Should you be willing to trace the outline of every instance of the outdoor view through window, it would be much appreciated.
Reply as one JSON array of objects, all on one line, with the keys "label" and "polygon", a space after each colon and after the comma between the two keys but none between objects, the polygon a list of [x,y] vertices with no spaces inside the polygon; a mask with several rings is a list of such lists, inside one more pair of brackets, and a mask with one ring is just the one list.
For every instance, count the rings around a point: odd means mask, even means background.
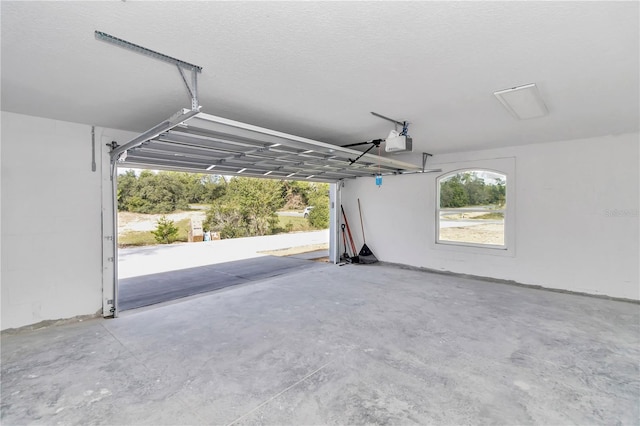
[{"label": "outdoor view through window", "polygon": [[487,170],[463,170],[444,175],[438,179],[438,187],[439,207],[438,211],[437,238],[437,243],[489,246],[496,248],[505,248],[505,224],[507,175]]}]

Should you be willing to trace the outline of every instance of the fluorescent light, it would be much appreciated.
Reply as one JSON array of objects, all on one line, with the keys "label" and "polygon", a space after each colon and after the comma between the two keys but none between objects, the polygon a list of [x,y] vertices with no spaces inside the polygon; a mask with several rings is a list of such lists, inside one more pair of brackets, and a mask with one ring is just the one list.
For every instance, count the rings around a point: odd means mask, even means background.
[{"label": "fluorescent light", "polygon": [[247,168],[243,168],[241,169],[236,173],[241,173],[247,170]]},{"label": "fluorescent light", "polygon": [[275,143],[277,144],[273,144],[268,147],[271,148],[281,146],[281,144],[279,143]]},{"label": "fluorescent light", "polygon": [[313,150],[309,150],[302,152],[302,154],[308,154],[314,152]]},{"label": "fluorescent light", "polygon": [[494,92],[494,94],[506,109],[518,119],[527,119],[541,117],[548,114],[548,110],[544,102],[541,97],[536,84],[530,84]]},{"label": "fluorescent light", "polygon": [[316,175],[311,175],[306,178],[306,179],[310,179],[314,177]]},{"label": "fluorescent light", "polygon": [[208,169],[205,170],[209,171],[216,167],[216,165],[212,165],[206,168]]},{"label": "fluorescent light", "polygon": [[286,175],[287,179],[288,178],[293,176],[297,173],[296,172]]},{"label": "fluorescent light", "polygon": [[264,172],[263,176],[266,176],[272,173],[272,171],[269,171],[265,173]]}]

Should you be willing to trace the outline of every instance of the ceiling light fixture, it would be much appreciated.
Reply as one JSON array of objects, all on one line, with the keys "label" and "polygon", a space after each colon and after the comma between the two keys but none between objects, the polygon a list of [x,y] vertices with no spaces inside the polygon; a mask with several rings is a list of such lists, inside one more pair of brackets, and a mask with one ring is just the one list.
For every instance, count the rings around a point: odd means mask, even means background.
[{"label": "ceiling light fixture", "polygon": [[209,171],[216,167],[216,165],[212,165],[206,168],[208,169],[205,170]]},{"label": "ceiling light fixture", "polygon": [[548,114],[548,110],[540,95],[539,91],[535,83],[521,86],[494,92],[496,97],[507,110],[518,119],[522,120],[540,117],[544,116]]},{"label": "ceiling light fixture", "polygon": [[237,172],[238,174],[242,173],[247,170],[247,168],[243,168],[241,169]]}]

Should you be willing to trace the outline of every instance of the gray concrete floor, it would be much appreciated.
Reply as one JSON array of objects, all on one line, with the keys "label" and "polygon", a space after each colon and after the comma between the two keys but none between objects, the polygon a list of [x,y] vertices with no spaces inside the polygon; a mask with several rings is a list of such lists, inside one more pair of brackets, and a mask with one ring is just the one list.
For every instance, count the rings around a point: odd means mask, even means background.
[{"label": "gray concrete floor", "polygon": [[217,291],[155,308],[131,311],[114,320],[94,320],[2,337],[2,424],[313,424],[639,424],[640,370],[640,307],[635,304],[525,288],[403,269],[383,264],[340,266],[318,263],[313,268]]}]

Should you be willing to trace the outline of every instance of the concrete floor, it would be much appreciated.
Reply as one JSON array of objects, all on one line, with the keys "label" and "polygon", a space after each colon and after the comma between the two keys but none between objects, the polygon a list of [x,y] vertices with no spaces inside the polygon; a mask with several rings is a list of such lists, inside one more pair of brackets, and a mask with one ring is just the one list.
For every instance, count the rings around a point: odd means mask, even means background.
[{"label": "concrete floor", "polygon": [[640,305],[407,270],[382,264],[341,266],[315,263],[313,268],[229,288],[155,308],[131,311],[114,320],[95,320],[2,337],[2,424],[353,424],[638,424],[640,417]]}]

